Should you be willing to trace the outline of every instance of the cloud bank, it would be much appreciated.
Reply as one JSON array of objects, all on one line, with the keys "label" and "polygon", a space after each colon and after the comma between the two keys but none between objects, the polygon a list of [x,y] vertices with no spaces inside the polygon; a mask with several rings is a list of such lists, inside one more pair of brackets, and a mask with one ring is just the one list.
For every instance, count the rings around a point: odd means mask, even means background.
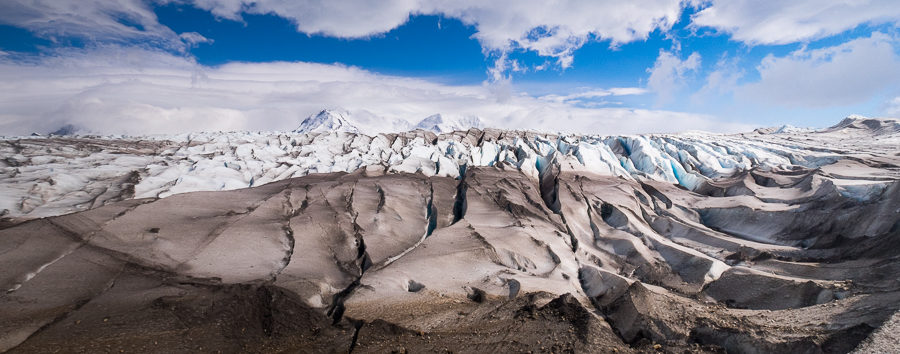
[{"label": "cloud bank", "polygon": [[645,39],[655,30],[666,32],[676,23],[686,6],[701,9],[690,18],[692,26],[714,28],[731,35],[731,39],[753,45],[794,43],[834,35],[863,24],[899,23],[900,8],[894,0],[831,1],[803,0],[786,2],[775,0],[642,0],[622,1],[572,0],[548,1],[535,0],[459,1],[426,0],[344,1],[316,0],[108,0],[55,1],[9,0],[0,3],[0,23],[25,28],[44,38],[74,37],[94,41],[121,43],[129,41],[145,41],[170,49],[181,49],[205,40],[191,34],[177,34],[159,22],[152,9],[153,5],[185,1],[222,19],[241,21],[243,14],[273,14],[292,21],[298,32],[342,38],[364,38],[385,33],[404,24],[414,15],[439,15],[460,20],[476,29],[475,35],[486,53],[503,53],[515,50],[535,51],[542,56],[555,58],[562,68],[572,65],[574,52],[588,41],[609,40],[612,46]]},{"label": "cloud bank", "polygon": [[730,34],[732,39],[750,44],[783,44],[813,40],[841,33],[863,24],[875,25],[889,23],[897,24],[900,20],[900,8],[896,0],[865,0],[843,1],[813,0],[701,0],[693,2],[705,7],[691,18],[692,25],[699,27],[711,27]]},{"label": "cloud bank", "polygon": [[0,58],[0,90],[7,93],[0,98],[0,130],[6,135],[50,132],[67,123],[97,133],[146,134],[218,130],[288,130],[296,128],[303,118],[324,108],[343,108],[360,117],[383,117],[416,121],[436,113],[480,116],[488,126],[500,128],[611,134],[620,133],[672,132],[693,129],[716,131],[745,131],[749,126],[721,123],[708,116],[658,110],[618,108],[582,108],[567,99],[642,93],[641,89],[623,88],[591,91],[561,99],[554,97],[537,98],[522,93],[499,100],[489,85],[451,86],[422,80],[376,74],[353,67],[298,62],[234,63],[216,67],[201,66],[191,59],[165,52],[133,48],[102,47],[94,50],[65,50],[30,60]]},{"label": "cloud bank", "polygon": [[[900,91],[900,39],[880,32],[873,32],[868,36],[854,39],[834,45],[813,49],[803,47],[782,56],[767,55],[753,68],[760,78],[745,79],[748,74],[747,70],[736,65],[734,57],[723,57],[706,77],[705,84],[691,96],[693,102],[718,99],[717,95],[733,95],[736,101],[741,104],[794,109],[799,108],[816,109],[864,104],[873,100],[889,100]],[[879,112],[892,116],[898,115],[893,103],[884,103]]]},{"label": "cloud bank", "polygon": [[747,84],[737,89],[739,96],[749,99],[791,107],[821,107],[845,105],[859,103],[875,97],[886,88],[897,85],[900,80],[900,60],[896,39],[876,31],[871,36],[856,39],[834,46],[811,50],[803,48],[783,57],[767,56],[757,68],[760,75],[760,81]]},{"label": "cloud bank", "polygon": [[[667,31],[678,19],[683,6],[679,0],[588,1],[579,0],[543,1],[539,0],[457,1],[425,0],[390,0],[382,1],[350,0],[340,1],[318,0],[186,0],[196,7],[206,10],[223,19],[241,21],[242,14],[273,14],[292,21],[299,32],[341,38],[363,38],[382,34],[402,25],[413,15],[439,15],[460,20],[476,29],[475,37],[481,44],[486,53],[501,54],[520,49],[537,52],[541,56],[556,58],[559,65],[564,69],[572,64],[574,51],[590,40],[608,40],[614,45],[644,39],[656,29]],[[71,37],[110,43],[124,43],[130,41],[144,41],[172,50],[183,50],[199,41],[195,35],[179,35],[160,23],[152,10],[153,3],[142,0],[86,0],[74,2],[57,1],[8,0],[0,3],[0,23],[26,28],[39,36],[55,40],[61,37]],[[156,4],[177,2],[173,0],[158,0]]]},{"label": "cloud bank", "polygon": [[[304,116],[323,108],[346,108],[358,116],[400,118],[414,121],[435,113],[477,115],[495,127],[609,133],[656,132],[696,129],[731,132],[749,127],[719,123],[711,116],[661,110],[595,107],[622,103],[608,100],[618,96],[655,94],[657,107],[684,107],[679,100],[690,98],[696,107],[704,102],[723,102],[718,113],[734,118],[748,108],[822,108],[881,100],[881,112],[896,116],[900,61],[896,34],[887,30],[822,48],[809,49],[804,45],[788,55],[769,56],[744,68],[723,57],[712,71],[704,69],[699,53],[681,54],[677,38],[671,50],[661,50],[653,66],[647,69],[646,87],[602,88],[588,87],[573,93],[557,93],[536,97],[514,91],[508,73],[549,67],[523,68],[509,58],[510,53],[529,50],[554,61],[557,68],[571,67],[577,50],[590,41],[608,41],[612,47],[646,39],[656,30],[667,35],[687,8],[696,8],[688,28],[711,28],[749,46],[808,42],[846,32],[862,25],[898,24],[900,9],[893,0],[826,1],[718,0],[553,1],[523,0],[474,1],[406,0],[367,1],[287,0],[89,0],[78,1],[0,0],[0,23],[23,28],[64,48],[73,38],[88,49],[56,49],[38,56],[0,52],[0,131],[7,135],[51,131],[68,122],[101,133],[162,133],[217,129],[293,129]],[[487,74],[491,85],[449,86],[423,80],[376,74],[353,67],[304,63],[234,63],[215,68],[199,65],[188,55],[190,48],[216,40],[195,32],[177,33],[159,22],[152,8],[173,3],[190,5],[208,11],[225,21],[241,21],[245,14],[272,14],[292,21],[300,33],[342,38],[364,38],[384,34],[418,15],[440,15],[472,26],[485,55],[495,62]],[[690,95],[692,79],[705,74],[705,84]]]},{"label": "cloud bank", "polygon": [[660,53],[653,67],[647,70],[650,74],[647,84],[648,89],[657,93],[657,105],[668,103],[674,100],[675,94],[684,87],[684,80],[685,76],[688,72],[695,71],[700,67],[701,62],[701,58],[699,54],[695,52],[683,60],[679,59],[676,54],[660,49]]},{"label": "cloud bank", "polygon": [[236,0],[212,1],[201,0],[193,2],[195,6],[208,10],[223,18],[239,20],[242,13],[273,14],[294,21],[299,32],[343,38],[360,38],[385,33],[405,23],[411,15],[432,14],[458,19],[476,29],[475,36],[486,52],[504,53],[516,49],[534,51],[543,56],[556,58],[559,65],[564,69],[572,64],[574,51],[590,40],[608,40],[614,45],[644,39],[656,29],[667,31],[678,19],[682,9],[680,0],[587,1],[579,0],[545,1],[541,0],[506,0],[490,1],[468,0],[451,1],[431,0],[398,0],[378,1],[356,0],[339,1],[319,0]]},{"label": "cloud bank", "polygon": [[176,51],[185,49],[185,43],[174,31],[160,23],[148,3],[138,0],[94,0],[60,1],[9,0],[0,2],[0,23],[24,28],[41,37],[55,41],[71,38],[76,38],[92,42],[124,44],[138,42]]}]

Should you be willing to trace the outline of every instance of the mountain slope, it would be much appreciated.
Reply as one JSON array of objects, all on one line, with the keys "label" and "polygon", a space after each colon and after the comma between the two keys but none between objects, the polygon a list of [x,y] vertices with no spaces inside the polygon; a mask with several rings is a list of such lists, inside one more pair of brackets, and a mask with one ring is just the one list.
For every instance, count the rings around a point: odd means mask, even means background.
[{"label": "mountain slope", "polygon": [[345,132],[372,135],[392,133],[399,133],[417,129],[439,133],[450,133],[454,131],[464,131],[471,128],[480,129],[484,127],[484,123],[476,116],[458,116],[448,117],[441,114],[436,114],[425,118],[414,124],[402,119],[382,117],[373,115],[353,115],[348,111],[340,109],[326,109],[304,119],[294,133],[314,133]]},{"label": "mountain slope", "polygon": [[338,132],[361,133],[360,129],[350,122],[347,117],[349,113],[341,111],[323,110],[318,113],[310,116],[302,121],[300,125],[294,132],[299,133],[319,133]]},{"label": "mountain slope", "polygon": [[436,114],[425,118],[414,126],[416,129],[420,129],[437,133],[448,133],[456,131],[464,131],[472,128],[479,129],[485,128],[483,123],[477,116],[462,116],[450,118],[440,114]]}]

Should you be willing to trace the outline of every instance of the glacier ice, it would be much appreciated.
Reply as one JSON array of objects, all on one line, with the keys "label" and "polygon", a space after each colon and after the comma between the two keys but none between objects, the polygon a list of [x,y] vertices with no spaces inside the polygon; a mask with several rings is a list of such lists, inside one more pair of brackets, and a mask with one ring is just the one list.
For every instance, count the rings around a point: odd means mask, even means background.
[{"label": "glacier ice", "polygon": [[[162,197],[187,192],[237,189],[315,173],[352,172],[362,168],[458,178],[461,166],[482,166],[517,169],[536,179],[551,164],[560,164],[560,169],[632,179],[645,178],[674,183],[693,191],[708,181],[755,168],[771,169],[820,168],[841,159],[850,148],[840,144],[856,144],[865,153],[867,141],[882,148],[900,140],[900,125],[889,119],[867,124],[862,118],[848,119],[829,129],[799,133],[761,132],[728,135],[697,133],[621,136],[585,136],[544,134],[532,132],[470,129],[437,135],[420,130],[403,133],[362,134],[339,112],[325,110],[314,116],[317,124],[308,124],[293,132],[209,132],[165,136],[123,137],[80,136],[57,140],[37,136],[3,138],[0,189],[0,209],[8,216],[39,217],[86,209],[118,194],[107,190],[108,181],[133,173],[138,176],[126,196],[135,198]],[[849,177],[836,190],[860,200],[877,193],[880,189],[877,181],[866,184],[854,182]],[[878,133],[877,141],[845,138],[871,131]],[[428,117],[434,123],[441,117]]]}]

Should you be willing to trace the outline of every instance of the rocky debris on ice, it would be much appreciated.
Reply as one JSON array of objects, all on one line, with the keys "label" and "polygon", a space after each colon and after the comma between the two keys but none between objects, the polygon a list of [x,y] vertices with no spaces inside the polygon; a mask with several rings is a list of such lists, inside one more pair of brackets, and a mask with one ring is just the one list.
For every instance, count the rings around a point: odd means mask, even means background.
[{"label": "rocky debris on ice", "polygon": [[484,128],[439,134],[422,129],[404,133],[360,134],[346,116],[329,111],[313,116],[305,132],[275,133],[229,132],[146,137],[37,136],[0,139],[0,301],[0,352],[96,351],[97,347],[170,352],[210,350],[381,352],[394,350],[475,352],[544,350],[563,352],[848,352],[862,342],[861,351],[890,351],[900,300],[900,157],[896,121],[851,117],[828,129],[812,131],[788,129],[729,135],[699,133],[623,136],[554,135]]},{"label": "rocky debris on ice", "polygon": [[[53,212],[73,201],[90,205],[80,212],[0,226],[0,352],[90,351],[99,347],[170,352],[198,349],[228,352],[257,348],[261,351],[383,352],[392,350],[469,352],[546,350],[564,352],[766,352],[846,353],[874,332],[862,349],[889,350],[900,299],[900,212],[900,186],[895,149],[873,143],[866,154],[800,149],[790,140],[754,140],[735,136],[557,137],[491,130],[469,130],[439,137],[426,132],[370,137],[346,133],[263,135],[214,134],[175,140],[24,139],[6,142],[6,149],[18,149],[16,178],[35,176],[35,166],[72,173],[44,174],[27,206]],[[214,187],[220,175],[235,181],[284,165],[277,176],[250,188],[184,193],[191,189]],[[884,184],[884,190],[863,201],[839,192],[840,179]],[[776,164],[725,165],[743,151],[760,159],[764,150],[785,160]],[[690,191],[682,184],[690,170],[703,180]],[[311,167],[295,179],[295,160],[304,158]],[[114,166],[137,172],[121,181]],[[339,162],[350,171],[323,173]],[[131,198],[166,191],[168,197]],[[374,155],[373,163],[350,161]],[[82,171],[66,163],[85,164]],[[814,133],[799,138],[823,139]]]}]

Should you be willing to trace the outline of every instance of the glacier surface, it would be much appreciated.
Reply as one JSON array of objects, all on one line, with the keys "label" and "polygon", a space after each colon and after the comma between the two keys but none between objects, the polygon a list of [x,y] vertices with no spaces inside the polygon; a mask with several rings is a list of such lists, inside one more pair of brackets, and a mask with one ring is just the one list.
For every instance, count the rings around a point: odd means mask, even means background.
[{"label": "glacier surface", "polygon": [[[441,134],[423,130],[366,135],[339,113],[324,111],[306,120],[295,132],[210,132],[162,136],[5,137],[0,140],[0,176],[0,216],[32,218],[64,214],[127,198],[164,197],[185,192],[231,190],[317,173],[350,172],[363,168],[384,173],[404,172],[458,178],[463,168],[484,166],[517,169],[536,179],[552,164],[564,170],[629,179],[644,178],[673,183],[693,191],[708,181],[756,168],[769,169],[820,168],[852,155],[900,147],[900,122],[850,116],[836,126],[821,130],[774,129],[738,134],[693,133],[625,136],[589,136],[545,134],[533,132],[472,129]],[[897,175],[883,175],[866,178],[855,177],[853,169],[834,172],[838,192],[862,200],[878,194],[886,182],[897,179]],[[440,121],[439,116],[426,118],[426,125]]]}]

